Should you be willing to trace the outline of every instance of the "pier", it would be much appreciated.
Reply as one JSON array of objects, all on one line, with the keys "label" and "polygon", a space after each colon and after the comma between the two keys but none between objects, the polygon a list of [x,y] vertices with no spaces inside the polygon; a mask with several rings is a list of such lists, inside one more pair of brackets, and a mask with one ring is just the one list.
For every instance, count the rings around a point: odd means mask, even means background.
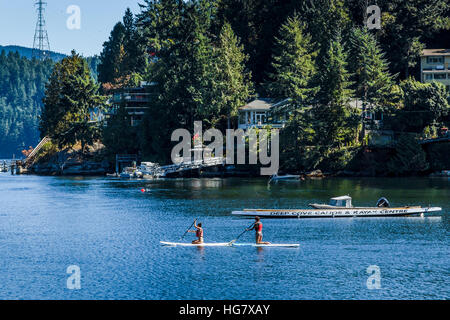
[{"label": "pier", "polygon": [[151,176],[156,178],[161,177],[165,177],[171,174],[187,172],[197,170],[201,170],[207,168],[225,165],[226,159],[223,157],[215,157],[199,160],[182,162],[182,163],[163,166],[156,165],[151,167],[144,167],[142,171],[143,176]]}]

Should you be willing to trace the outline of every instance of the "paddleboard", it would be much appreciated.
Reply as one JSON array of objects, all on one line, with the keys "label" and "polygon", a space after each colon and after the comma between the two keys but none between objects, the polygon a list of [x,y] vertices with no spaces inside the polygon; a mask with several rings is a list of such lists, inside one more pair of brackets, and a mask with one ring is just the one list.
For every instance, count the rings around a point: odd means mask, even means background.
[{"label": "paddleboard", "polygon": [[300,244],[265,244],[247,243],[233,243],[233,246],[243,246],[262,247],[286,247],[295,248],[300,246]]},{"label": "paddleboard", "polygon": [[231,244],[229,243],[205,243],[199,244],[185,243],[167,242],[162,241],[160,242],[162,245],[169,246],[175,246],[194,247],[214,247],[231,246]]}]

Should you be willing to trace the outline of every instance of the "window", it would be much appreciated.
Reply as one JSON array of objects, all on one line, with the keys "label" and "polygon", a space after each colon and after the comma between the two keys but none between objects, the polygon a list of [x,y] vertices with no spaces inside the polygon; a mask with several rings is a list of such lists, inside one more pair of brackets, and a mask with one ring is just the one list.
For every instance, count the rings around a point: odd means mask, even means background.
[{"label": "window", "polygon": [[446,79],[446,74],[444,73],[436,73],[434,76],[434,78],[435,80]]},{"label": "window", "polygon": [[444,61],[443,57],[427,57],[427,63],[443,63]]},{"label": "window", "polygon": [[259,124],[263,124],[267,121],[265,121],[266,117],[266,113],[264,112],[256,112],[256,123]]},{"label": "window", "polygon": [[433,75],[431,74],[425,74],[425,80],[432,80],[433,79]]}]

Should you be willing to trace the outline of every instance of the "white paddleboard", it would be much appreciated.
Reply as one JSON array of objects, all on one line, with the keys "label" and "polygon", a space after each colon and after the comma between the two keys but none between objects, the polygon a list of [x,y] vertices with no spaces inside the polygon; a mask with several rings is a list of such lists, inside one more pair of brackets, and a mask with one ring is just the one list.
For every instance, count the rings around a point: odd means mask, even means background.
[{"label": "white paddleboard", "polygon": [[227,246],[231,246],[231,244],[229,243],[205,243],[199,244],[185,243],[167,242],[162,241],[160,242],[162,245],[169,246],[175,246],[194,247],[216,247]]},{"label": "white paddleboard", "polygon": [[233,246],[243,246],[262,247],[284,247],[295,248],[300,246],[300,244],[265,244],[247,243],[233,243]]}]

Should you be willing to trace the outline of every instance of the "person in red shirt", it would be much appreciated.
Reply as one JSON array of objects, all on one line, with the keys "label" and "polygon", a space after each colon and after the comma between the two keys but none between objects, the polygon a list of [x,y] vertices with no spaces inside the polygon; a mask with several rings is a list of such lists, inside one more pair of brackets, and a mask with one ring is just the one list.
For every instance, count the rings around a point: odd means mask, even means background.
[{"label": "person in red shirt", "polygon": [[202,223],[199,223],[198,226],[195,220],[194,225],[194,226],[196,230],[189,230],[189,232],[194,233],[196,234],[197,240],[192,241],[192,244],[202,244],[203,242],[203,232]]},{"label": "person in red shirt", "polygon": [[262,241],[263,235],[262,231],[263,227],[263,225],[258,216],[256,216],[255,219],[255,223],[252,228],[246,230],[249,230],[247,231],[254,230],[255,230],[256,234],[256,244],[265,244],[267,245],[271,243],[269,242],[264,242]]}]

